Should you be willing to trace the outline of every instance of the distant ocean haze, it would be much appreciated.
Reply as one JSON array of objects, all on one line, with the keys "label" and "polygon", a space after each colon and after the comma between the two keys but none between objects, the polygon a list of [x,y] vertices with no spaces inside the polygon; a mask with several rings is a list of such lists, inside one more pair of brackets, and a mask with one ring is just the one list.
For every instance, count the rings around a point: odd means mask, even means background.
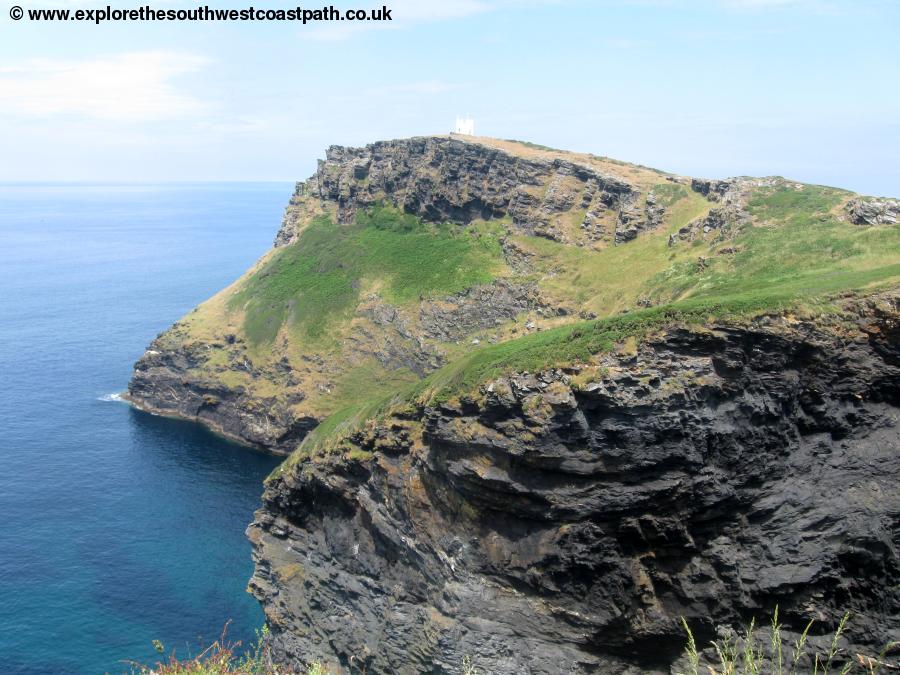
[{"label": "distant ocean haze", "polygon": [[157,656],[150,641],[157,640],[184,655],[217,637],[228,620],[231,638],[249,642],[265,619],[245,588],[253,567],[244,531],[259,503],[263,479],[280,460],[227,442],[196,425],[137,412],[113,396],[125,389],[134,363],[152,339],[187,311],[238,277],[270,246],[293,185],[285,183],[161,185],[0,184],[0,429],[0,510],[4,524],[0,531],[0,671],[28,674],[128,672],[127,659],[151,664]]}]

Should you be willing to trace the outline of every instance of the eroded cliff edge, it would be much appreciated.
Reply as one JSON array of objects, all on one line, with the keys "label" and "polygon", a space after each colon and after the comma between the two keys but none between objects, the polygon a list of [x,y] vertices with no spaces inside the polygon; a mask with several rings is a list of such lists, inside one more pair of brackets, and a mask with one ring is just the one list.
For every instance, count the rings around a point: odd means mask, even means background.
[{"label": "eroded cliff edge", "polygon": [[[313,427],[336,408],[334,402],[352,399],[359,386],[351,372],[367,372],[369,382],[387,380],[399,373],[408,380],[423,376],[455,358],[463,341],[506,339],[543,318],[574,317],[584,309],[568,295],[544,291],[532,261],[538,256],[515,238],[541,238],[572,248],[600,248],[627,242],[665,223],[667,190],[677,178],[655,170],[588,155],[553,151],[515,142],[438,136],[377,142],[361,148],[331,146],[312,177],[296,184],[272,249],[248,274],[160,334],[136,364],[126,397],[143,410],[197,421],[236,441],[281,454],[289,454]],[[335,244],[369,209],[382,206],[417,217],[422,224],[452,224],[456,242],[471,234],[497,249],[488,255],[461,257],[458,265],[484,268],[478,277],[446,287],[424,285],[422,297],[401,303],[384,293],[384,281],[395,271],[389,267],[345,280],[357,295],[348,308],[335,307],[328,328],[332,340],[310,339],[295,328],[296,298],[308,287],[270,304],[288,306],[283,316],[249,316],[245,301],[235,302],[242,289],[270,275],[272,263],[311,245],[302,238],[320,218],[328,219]],[[349,262],[343,258],[332,263],[317,263],[323,276],[345,272]],[[704,213],[710,206],[694,193],[691,212]],[[687,196],[689,179],[680,179]]]},{"label": "eroded cliff edge", "polygon": [[669,672],[685,644],[678,617],[688,618],[702,646],[726,626],[744,625],[751,615],[767,616],[777,604],[788,628],[797,631],[813,616],[819,620],[813,632],[826,633],[846,609],[852,611],[847,650],[876,655],[886,642],[900,638],[900,496],[895,483],[900,467],[900,308],[896,292],[861,300],[849,300],[833,313],[812,319],[774,313],[743,322],[670,325],[586,361],[555,369],[497,377],[467,395],[434,403],[403,406],[350,434],[328,453],[301,458],[270,481],[250,532],[257,566],[250,587],[264,607],[278,657],[289,664],[320,658],[334,663],[364,665],[368,673],[456,673],[468,658],[484,673]]},{"label": "eroded cliff edge", "polygon": [[692,179],[607,158],[496,139],[438,136],[375,142],[362,148],[330,147],[313,176],[297,185],[272,248],[242,277],[160,334],[136,365],[127,396],[140,409],[195,420],[237,441],[287,455],[323,420],[361,397],[390,392],[457,360],[477,345],[496,344],[567,323],[700,296],[730,297],[745,291],[805,295],[862,287],[898,276],[900,200],[865,198],[843,190],[803,184],[781,178]]},{"label": "eroded cliff edge", "polygon": [[277,658],[293,665],[318,659],[375,673],[458,672],[466,661],[482,672],[668,672],[684,645],[680,616],[688,618],[701,645],[730,628],[771,614],[776,605],[791,631],[817,617],[815,643],[846,609],[854,612],[846,648],[873,655],[898,634],[898,497],[890,479],[897,473],[898,307],[900,280],[900,202],[779,178],[690,179],[604,158],[491,139],[428,137],[330,149],[311,179],[297,184],[274,247],[247,274],[161,333],[135,367],[128,398],[144,410],[196,420],[236,440],[290,456],[267,485],[263,507],[249,531],[257,562],[251,588],[265,608]]}]

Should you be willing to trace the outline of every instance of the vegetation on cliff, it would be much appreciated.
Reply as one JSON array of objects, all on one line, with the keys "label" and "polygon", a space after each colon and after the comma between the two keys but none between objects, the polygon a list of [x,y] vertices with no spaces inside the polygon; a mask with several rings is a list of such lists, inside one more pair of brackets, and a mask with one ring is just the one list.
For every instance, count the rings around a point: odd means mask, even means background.
[{"label": "vegetation on cliff", "polygon": [[[331,671],[321,663],[314,662],[301,669],[278,665],[273,661],[269,643],[269,630],[265,625],[257,633],[257,642],[245,650],[240,642],[227,639],[227,624],[221,637],[192,657],[178,658],[174,650],[166,658],[152,665],[140,664],[132,664],[132,675],[331,675]],[[167,649],[160,641],[154,640],[153,645],[158,654],[164,655]]]},{"label": "vegetation on cliff", "polygon": [[[406,389],[446,392],[506,368],[535,368],[579,357],[626,334],[672,320],[697,320],[821,303],[835,293],[866,292],[900,280],[900,228],[891,222],[898,209],[892,200],[866,200],[846,191],[776,178],[693,181],[610,160],[503,141],[429,138],[378,144],[364,150],[333,149],[315,177],[297,187],[276,247],[242,278],[163,333],[138,365],[130,396],[138,405],[206,422],[233,437],[289,453],[308,430],[332,414],[348,417],[347,405],[370,410],[374,401],[399,395]],[[584,323],[591,316],[608,322]]]},{"label": "vegetation on cliff", "polygon": [[[793,631],[815,606],[832,632],[845,608],[867,613],[849,643],[866,650],[895,629],[896,556],[885,526],[897,511],[884,479],[894,471],[897,317],[900,276],[900,203],[778,178],[690,179],[596,157],[501,141],[434,137],[331,149],[314,176],[297,187],[272,250],[251,271],[160,336],[137,365],[129,397],[148,409],[196,419],[233,437],[292,456],[268,480],[262,509],[248,531],[258,564],[249,589],[265,605],[277,662],[309,658],[361,659],[379,672],[458,663],[469,654],[503,672],[525,665],[550,673],[564,660],[574,671],[667,672],[682,651],[677,617],[684,613],[703,645],[715,640],[720,626],[736,626],[781,601]],[[889,583],[889,599],[874,598]]]},{"label": "vegetation on cliff", "polygon": [[820,675],[857,673],[871,675],[897,669],[887,656],[888,652],[895,652],[900,643],[887,643],[878,655],[849,653],[842,645],[848,622],[851,618],[850,612],[844,613],[830,639],[822,640],[819,650],[809,644],[810,631],[816,621],[810,620],[802,631],[791,640],[784,635],[784,626],[779,622],[778,609],[776,605],[768,630],[758,627],[754,618],[741,634],[733,633],[724,635],[707,646],[698,645],[687,621],[681,619],[688,638],[685,651],[686,671],[680,675],[782,675]]},{"label": "vegetation on cliff", "polygon": [[475,285],[489,283],[504,266],[498,237],[487,228],[453,226],[448,223],[428,224],[413,216],[382,205],[358,213],[352,225],[337,225],[326,216],[317,216],[305,227],[296,242],[279,250],[245,281],[229,301],[229,308],[244,310],[244,332],[253,345],[271,343],[282,329],[297,333],[299,340],[318,345],[325,339],[341,333],[340,324],[348,320],[359,303],[363,288],[376,289],[388,303],[405,306],[423,297],[457,293]]}]

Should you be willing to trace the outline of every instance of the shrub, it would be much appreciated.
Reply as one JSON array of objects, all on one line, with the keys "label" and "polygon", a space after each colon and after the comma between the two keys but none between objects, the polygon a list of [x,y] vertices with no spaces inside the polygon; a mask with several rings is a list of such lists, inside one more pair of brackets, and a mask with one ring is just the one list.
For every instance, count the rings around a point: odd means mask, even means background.
[{"label": "shrub", "polygon": [[[268,627],[264,625],[257,633],[257,643],[246,653],[240,654],[241,642],[227,640],[227,623],[220,638],[194,657],[180,660],[173,651],[165,661],[161,661],[152,666],[131,663],[133,675],[328,675],[332,672],[324,665],[318,662],[311,663],[302,672],[275,665],[270,652]],[[159,654],[165,654],[165,647],[160,641],[154,639],[153,646]]]}]

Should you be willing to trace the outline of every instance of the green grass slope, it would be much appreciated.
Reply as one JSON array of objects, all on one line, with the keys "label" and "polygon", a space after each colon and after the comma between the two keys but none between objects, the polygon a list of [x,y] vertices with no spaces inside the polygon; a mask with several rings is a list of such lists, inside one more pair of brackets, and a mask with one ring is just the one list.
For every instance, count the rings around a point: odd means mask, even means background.
[{"label": "green grass slope", "polygon": [[[778,178],[736,180],[725,196],[710,198],[692,188],[691,180],[604,159],[567,155],[630,182],[641,200],[665,208],[659,223],[618,246],[611,235],[593,242],[575,236],[563,241],[533,235],[507,218],[461,224],[433,223],[384,205],[358,208],[352,222],[340,222],[336,203],[313,192],[296,195],[292,205],[297,235],[291,243],[272,250],[238,281],[193,311],[160,339],[160,347],[196,354],[185,377],[207,387],[211,382],[324,421],[302,446],[301,456],[334,439],[390,402],[454,397],[505,371],[544,368],[580,360],[673,321],[700,322],[792,308],[827,312],[829,298],[838,293],[862,293],[900,283],[900,224],[857,225],[851,222],[847,206],[858,195],[835,188],[802,184]],[[453,309],[453,295],[498,281],[535,287],[546,310],[535,308],[448,340],[428,333],[423,322],[425,308]],[[421,349],[447,365],[423,379],[423,369],[404,362],[403,350]],[[507,141],[489,141],[504,152],[550,160],[549,151]],[[571,211],[553,216],[576,231],[584,218],[581,194],[575,194]],[[527,186],[532,199],[542,200],[553,186]],[[601,219],[616,219],[609,211]]]},{"label": "green grass slope", "polygon": [[[779,183],[755,188],[745,203],[750,220],[728,231],[670,246],[667,237],[709,210],[709,202],[682,186],[673,186],[669,196],[672,207],[666,227],[625,245],[595,250],[572,247],[536,237],[514,237],[518,245],[534,255],[535,270],[531,275],[547,294],[595,311],[601,318],[589,321],[556,320],[540,331],[472,349],[427,378],[360,399],[339,410],[310,435],[287,466],[313,455],[342,448],[342,439],[367,421],[399,406],[431,404],[472,392],[482,383],[508,372],[532,371],[590,361],[590,357],[674,323],[703,324],[712,321],[739,321],[770,312],[791,312],[814,316],[833,311],[832,297],[869,293],[900,285],[900,227],[894,225],[867,227],[851,224],[840,212],[852,193],[820,186]],[[642,298],[651,300],[654,306],[620,313]]]},{"label": "green grass slope", "polygon": [[490,282],[503,265],[498,237],[484,229],[466,228],[445,224],[427,224],[412,216],[381,206],[367,212],[360,211],[353,225],[337,225],[327,216],[318,216],[304,229],[298,241],[278,251],[245,282],[229,302],[231,309],[240,308],[245,311],[244,330],[253,344],[272,342],[284,325],[308,341],[318,341],[327,336],[330,328],[347,319],[357,305],[363,285],[377,286],[386,301],[400,306],[418,301],[420,297],[455,293],[476,285]]}]

